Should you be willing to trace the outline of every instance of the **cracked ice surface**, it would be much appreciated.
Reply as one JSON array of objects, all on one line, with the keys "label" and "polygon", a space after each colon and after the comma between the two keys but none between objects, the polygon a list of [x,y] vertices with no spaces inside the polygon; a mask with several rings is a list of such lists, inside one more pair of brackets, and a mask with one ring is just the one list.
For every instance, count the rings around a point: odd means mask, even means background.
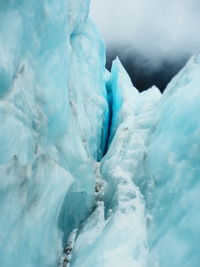
[{"label": "cracked ice surface", "polygon": [[[100,167],[102,177],[105,181],[104,204],[100,203],[96,210],[85,223],[76,241],[73,260],[71,266],[81,266],[85,267],[96,266],[137,266],[139,267],[146,266],[146,261],[148,250],[146,217],[145,214],[145,203],[139,188],[135,185],[134,180],[137,176],[137,169],[142,162],[145,155],[149,134],[156,121],[156,116],[151,120],[161,95],[158,89],[154,88],[140,95],[137,90],[133,87],[127,74],[118,59],[113,66],[111,76],[111,81],[114,77],[118,80],[112,83],[109,80],[109,90],[112,90],[113,98],[116,91],[120,92],[121,101],[122,105],[120,107],[114,104],[113,109],[114,114],[116,109],[118,114],[112,118],[112,122],[115,128],[115,134],[106,156],[103,159]],[[95,233],[92,238],[90,233]]]}]

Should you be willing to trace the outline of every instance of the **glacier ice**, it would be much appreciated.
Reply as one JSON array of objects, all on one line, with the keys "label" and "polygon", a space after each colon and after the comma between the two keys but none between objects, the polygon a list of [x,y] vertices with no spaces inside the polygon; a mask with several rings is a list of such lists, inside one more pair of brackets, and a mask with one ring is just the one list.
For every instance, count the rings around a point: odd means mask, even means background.
[{"label": "glacier ice", "polygon": [[104,70],[105,60],[104,45],[94,25],[88,18],[89,1],[38,1],[0,1],[0,30],[1,34],[0,49],[0,117],[1,121],[0,130],[0,177],[0,208],[1,212],[0,225],[0,266],[56,266],[70,232],[92,212],[94,199],[95,172],[94,163],[101,158],[104,148],[108,108],[106,97],[106,89],[104,79]]},{"label": "glacier ice", "polygon": [[101,175],[104,182],[104,194],[95,211],[84,224],[75,243],[74,254],[74,260],[72,257],[72,266],[81,266],[85,267],[96,266],[98,267],[103,266],[107,267],[112,266],[148,266],[146,261],[148,253],[147,226],[147,222],[145,212],[145,203],[139,187],[133,182],[137,174],[137,170],[142,163],[145,156],[148,140],[149,133],[153,127],[156,120],[152,118],[161,96],[160,91],[154,87],[141,94],[132,85],[129,77],[118,59],[113,64],[110,78],[107,82],[108,90],[113,96],[113,111],[116,115],[112,116],[111,127],[111,137],[112,135],[112,129],[116,131],[107,153],[102,160],[100,168]]},{"label": "glacier ice", "polygon": [[0,266],[43,267],[59,266],[82,267],[169,267],[199,267],[200,253],[198,244],[200,236],[200,226],[198,194],[200,189],[198,179],[200,168],[199,156],[200,146],[198,117],[199,111],[200,55],[195,55],[170,83],[162,96],[158,88],[153,87],[141,93],[133,86],[127,73],[118,59],[113,62],[111,73],[105,70],[105,48],[101,37],[92,21],[88,17],[90,1],[74,0],[34,0],[1,0],[0,8],[0,153]]},{"label": "glacier ice", "polygon": [[149,228],[150,260],[149,266],[155,266],[154,262],[158,262],[160,266],[174,266],[195,267],[199,266],[200,260],[200,251],[198,246],[200,235],[199,203],[198,198],[200,187],[198,179],[200,169],[199,154],[200,141],[199,136],[200,129],[198,116],[200,107],[199,103],[200,99],[199,89],[200,81],[200,55],[196,55],[190,59],[188,63],[180,73],[171,81],[163,95],[159,110],[159,121],[155,132],[150,143],[146,160],[145,167],[148,171],[148,185],[144,191],[146,198],[147,208],[150,212],[153,219]]}]

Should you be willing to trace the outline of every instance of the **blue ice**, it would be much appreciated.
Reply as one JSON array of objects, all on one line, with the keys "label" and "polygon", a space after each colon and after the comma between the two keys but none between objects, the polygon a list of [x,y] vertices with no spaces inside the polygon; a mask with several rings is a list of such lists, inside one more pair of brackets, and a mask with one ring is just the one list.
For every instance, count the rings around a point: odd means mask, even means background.
[{"label": "blue ice", "polygon": [[111,73],[105,70],[105,47],[101,36],[93,23],[88,17],[90,1],[74,0],[34,0],[2,0],[0,6],[0,176],[0,266],[43,267],[59,266],[66,267],[169,267],[199,267],[200,257],[199,245],[200,233],[200,205],[198,199],[200,189],[198,177],[200,172],[199,152],[200,148],[200,129],[199,125],[200,99],[200,55],[195,55],[169,84],[163,95],[155,86],[141,93],[133,86],[129,77],[119,59],[114,60]]}]

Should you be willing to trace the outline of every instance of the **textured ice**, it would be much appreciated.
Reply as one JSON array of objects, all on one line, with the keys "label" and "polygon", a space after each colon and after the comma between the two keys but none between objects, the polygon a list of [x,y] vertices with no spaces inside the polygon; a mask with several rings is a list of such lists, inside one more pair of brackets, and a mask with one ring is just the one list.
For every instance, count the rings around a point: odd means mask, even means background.
[{"label": "textured ice", "polygon": [[156,130],[152,136],[144,168],[149,171],[144,179],[149,182],[145,192],[147,208],[153,219],[149,228],[149,243],[151,249],[148,266],[156,266],[156,261],[160,267],[171,266],[198,267],[200,262],[200,251],[199,247],[200,231],[200,214],[199,216],[200,205],[198,199],[200,188],[199,178],[200,164],[199,158],[200,140],[199,136],[200,130],[199,120],[200,102],[200,54],[191,58],[191,59],[180,73],[171,81],[163,95],[159,110],[159,121]]},{"label": "textured ice", "polygon": [[106,89],[104,79],[105,52],[103,43],[94,25],[87,17],[89,6],[89,1],[34,1],[30,0],[18,1],[4,1],[0,3],[0,126],[0,210],[0,266],[18,266],[24,267],[35,266],[56,266],[70,232],[92,212],[94,199],[95,173],[94,162],[100,158],[104,149],[104,132],[107,112]]},{"label": "textured ice", "polygon": [[194,56],[177,76],[172,80],[162,96],[155,86],[140,94],[133,86],[128,75],[118,59],[114,61],[111,72],[105,71],[105,49],[100,35],[88,15],[90,1],[74,0],[34,0],[2,0],[0,4],[0,171],[0,266],[13,267],[53,267],[58,266],[67,267],[199,267],[200,257],[199,241],[200,237],[200,205],[198,199],[200,188],[198,178],[200,171],[199,153],[200,149],[200,129],[199,125],[200,99],[200,55]]},{"label": "textured ice", "polygon": [[80,232],[75,245],[74,254],[74,258],[72,261],[72,266],[78,266],[89,267],[96,266],[101,267],[118,266],[133,266],[140,267],[147,266],[148,245],[147,234],[147,230],[144,198],[139,189],[134,182],[135,177],[137,177],[137,169],[142,162],[146,154],[146,150],[149,132],[154,125],[155,121],[154,110],[162,94],[154,87],[141,94],[132,85],[129,77],[118,59],[113,64],[109,82],[107,80],[107,86],[113,100],[112,105],[112,112],[117,115],[112,116],[111,127],[111,135],[113,130],[115,134],[108,151],[101,163],[100,169],[102,178],[104,181],[104,194],[95,211],[88,220],[84,223],[83,228]]}]

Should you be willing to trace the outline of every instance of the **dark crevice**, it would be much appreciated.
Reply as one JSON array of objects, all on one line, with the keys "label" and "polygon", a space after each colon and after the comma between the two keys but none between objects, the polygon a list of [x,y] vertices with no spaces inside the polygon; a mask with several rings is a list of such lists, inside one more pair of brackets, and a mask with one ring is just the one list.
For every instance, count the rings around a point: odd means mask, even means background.
[{"label": "dark crevice", "polygon": [[108,111],[107,120],[107,124],[106,129],[107,127],[106,134],[104,142],[104,148],[102,157],[104,157],[106,154],[109,148],[110,140],[111,130],[113,114],[113,96],[111,86],[109,82],[107,82],[106,85],[107,95]]}]

